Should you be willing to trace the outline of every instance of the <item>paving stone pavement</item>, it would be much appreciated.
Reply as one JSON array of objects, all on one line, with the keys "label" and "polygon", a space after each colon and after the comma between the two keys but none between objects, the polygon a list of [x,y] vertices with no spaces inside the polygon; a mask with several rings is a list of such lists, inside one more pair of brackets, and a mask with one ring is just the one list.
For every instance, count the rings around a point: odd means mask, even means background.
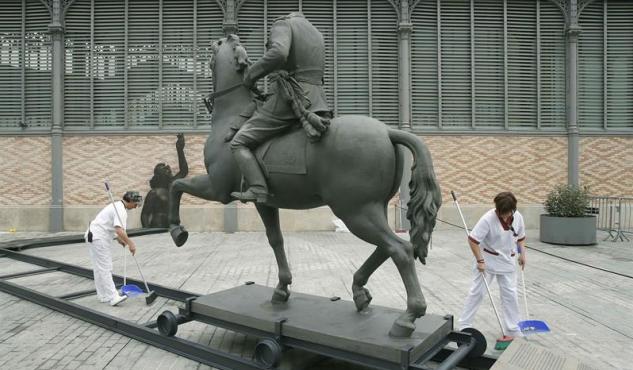
[{"label": "paving stone pavement", "polygon": [[[603,242],[591,247],[552,246],[538,242],[538,231],[528,231],[528,264],[525,273],[531,318],[547,321],[552,333],[532,336],[528,339],[555,352],[571,355],[598,369],[633,369],[633,242]],[[4,293],[0,293],[0,368],[5,369],[119,369],[136,368],[177,369],[210,368],[200,364]],[[264,233],[192,233],[186,245],[176,249],[167,233],[136,237],[138,248],[137,259],[149,281],[170,287],[204,294],[219,291],[250,281],[269,286],[276,285],[277,270],[273,254]],[[349,233],[319,232],[285,233],[285,246],[293,274],[292,291],[324,296],[338,296],[351,301],[352,275],[374,249]],[[471,278],[472,258],[462,230],[435,231],[426,266],[417,263],[416,267],[427,302],[429,313],[459,316]],[[250,358],[257,339],[201,323],[191,322],[179,327],[178,336]],[[146,306],[143,297],[128,300],[118,308],[99,303],[93,295],[73,302],[142,324],[166,309],[177,310],[174,302],[159,297],[152,306]],[[367,286],[374,298],[372,304],[404,309],[406,304],[404,288],[393,262],[388,261],[372,275]],[[53,295],[93,287],[92,281],[56,272],[10,280]],[[91,267],[85,244],[70,244],[27,250],[23,252],[86,267]],[[488,338],[488,353],[498,354],[493,348],[499,329],[490,304],[485,299],[474,324]],[[0,257],[0,275],[31,270],[33,266]],[[358,369],[362,367],[343,364],[317,363],[309,369]],[[123,274],[122,255],[117,247],[113,252],[115,274]],[[128,258],[128,272],[131,277],[140,278],[132,261]],[[27,235],[0,234],[0,242]],[[493,294],[499,306],[498,288],[493,285]]]}]

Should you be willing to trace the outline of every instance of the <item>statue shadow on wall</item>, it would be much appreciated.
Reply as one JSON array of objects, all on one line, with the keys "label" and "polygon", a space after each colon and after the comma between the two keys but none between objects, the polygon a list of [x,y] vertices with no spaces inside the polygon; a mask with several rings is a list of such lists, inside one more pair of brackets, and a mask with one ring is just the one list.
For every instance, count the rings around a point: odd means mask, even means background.
[{"label": "statue shadow on wall", "polygon": [[162,162],[157,164],[154,168],[154,173],[149,182],[151,189],[146,196],[141,213],[141,223],[143,228],[167,228],[169,225],[168,218],[169,196],[169,187],[174,180],[186,177],[188,173],[188,166],[184,152],[185,143],[184,134],[181,133],[177,135],[176,147],[179,165],[179,172],[173,175],[171,167],[167,164]]}]

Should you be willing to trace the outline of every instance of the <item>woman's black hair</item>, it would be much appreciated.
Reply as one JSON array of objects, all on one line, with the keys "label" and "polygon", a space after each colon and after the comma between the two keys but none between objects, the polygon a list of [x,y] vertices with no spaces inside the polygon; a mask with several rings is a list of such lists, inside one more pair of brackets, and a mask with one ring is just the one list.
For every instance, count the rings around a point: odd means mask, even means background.
[{"label": "woman's black hair", "polygon": [[513,193],[509,192],[501,192],[494,198],[495,208],[499,214],[503,214],[516,211],[517,205],[517,200]]}]

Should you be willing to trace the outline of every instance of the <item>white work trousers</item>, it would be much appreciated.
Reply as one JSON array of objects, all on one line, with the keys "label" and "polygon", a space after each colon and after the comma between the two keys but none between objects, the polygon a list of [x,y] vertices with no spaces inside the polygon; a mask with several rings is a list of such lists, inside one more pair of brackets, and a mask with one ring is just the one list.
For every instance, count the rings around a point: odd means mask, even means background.
[{"label": "white work trousers", "polygon": [[112,266],[111,241],[103,240],[96,239],[91,243],[87,243],[89,247],[90,255],[93,268],[94,278],[98,299],[102,301],[108,301],[118,296],[113,279],[112,274],[113,264]]},{"label": "white work trousers", "polygon": [[[491,273],[486,271],[485,274],[490,287],[492,282],[496,278],[500,289],[501,307],[501,320],[505,335],[516,336],[522,336],[518,324],[520,317],[518,302],[515,272],[507,273]],[[482,273],[475,269],[472,284],[466,300],[464,309],[459,320],[459,326],[460,330],[465,328],[472,327],[475,315],[484,297],[489,300],[484,282]]]}]

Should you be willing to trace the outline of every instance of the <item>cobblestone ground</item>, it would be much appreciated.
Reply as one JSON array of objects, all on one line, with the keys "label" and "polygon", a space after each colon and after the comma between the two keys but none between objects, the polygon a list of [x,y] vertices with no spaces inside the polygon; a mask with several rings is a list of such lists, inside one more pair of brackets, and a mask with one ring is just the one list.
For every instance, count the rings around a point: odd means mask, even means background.
[{"label": "cobblestone ground", "polygon": [[[633,358],[633,273],[633,242],[603,242],[593,247],[558,247],[535,242],[537,231],[528,235],[529,247],[526,280],[531,318],[545,320],[552,329],[552,333],[530,337],[530,341],[556,352],[573,356],[598,369],[630,369]],[[208,367],[4,293],[0,293],[0,368],[12,369],[83,368],[138,368],[183,369]],[[277,270],[272,250],[268,247],[264,233],[192,233],[187,244],[179,249],[175,247],[166,233],[137,237],[138,252],[137,258],[147,279],[158,284],[204,294],[218,291],[251,281],[270,286],[277,283]],[[285,235],[285,246],[293,274],[293,291],[325,296],[338,296],[351,301],[352,275],[373,250],[371,246],[346,233],[289,233]],[[472,257],[464,240],[463,231],[436,231],[426,267],[417,263],[418,275],[427,300],[429,313],[459,315],[470,282]],[[179,328],[177,336],[251,358],[254,338],[199,323],[188,323]],[[367,286],[374,297],[373,304],[404,309],[406,302],[404,288],[394,265],[389,259],[371,278]],[[99,303],[93,295],[73,302],[140,323],[147,322],[166,309],[176,310],[175,303],[160,298],[151,306],[146,306],[143,298],[130,299],[118,308]],[[16,283],[54,295],[93,287],[91,281],[56,272],[10,280]],[[26,250],[28,253],[90,268],[87,246],[80,243]],[[493,347],[499,330],[490,303],[484,300],[475,323],[488,339],[490,353],[495,354]],[[30,270],[32,266],[0,257],[0,275]],[[312,369],[361,369],[355,366],[319,362],[306,367]],[[37,233],[0,234],[0,241],[49,235]],[[123,274],[123,267],[120,248],[113,249],[115,274]],[[140,278],[129,258],[128,273],[135,278]],[[499,305],[497,288],[493,287],[493,294]]]}]

